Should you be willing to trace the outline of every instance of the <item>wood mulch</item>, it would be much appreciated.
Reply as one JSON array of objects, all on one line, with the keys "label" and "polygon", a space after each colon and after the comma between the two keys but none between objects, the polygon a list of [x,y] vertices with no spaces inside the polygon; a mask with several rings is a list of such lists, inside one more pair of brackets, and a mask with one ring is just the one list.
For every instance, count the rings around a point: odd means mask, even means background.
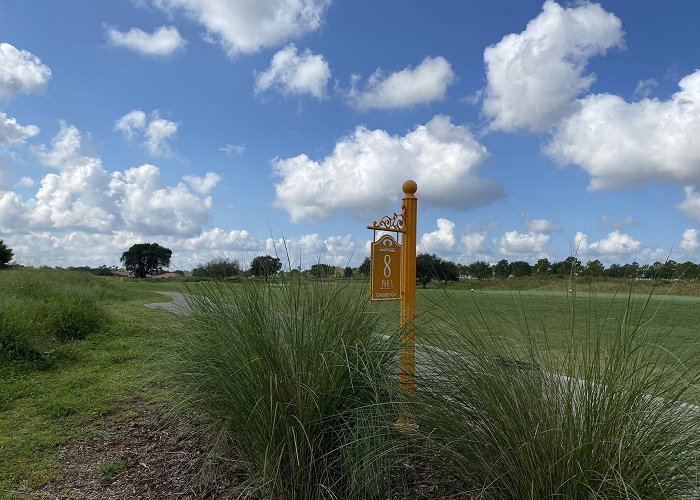
[{"label": "wood mulch", "polygon": [[170,415],[163,406],[136,405],[128,419],[119,420],[111,416],[97,424],[91,439],[75,442],[63,447],[61,465],[57,479],[32,492],[32,497],[39,499],[84,499],[88,500],[135,499],[214,499],[238,498],[245,495],[245,472],[231,463],[217,461],[216,481],[206,480],[202,473],[211,449],[204,443],[201,426]]},{"label": "wood mulch", "polygon": [[[245,470],[233,460],[211,460],[211,449],[204,439],[205,429],[200,425],[169,413],[166,407],[136,403],[127,418],[106,417],[85,432],[90,438],[68,444],[60,450],[62,455],[60,469],[56,471],[54,480],[31,492],[22,498],[49,499],[113,500],[170,499],[261,499],[252,495],[247,483]],[[479,497],[461,490],[459,486],[427,464],[417,460],[401,464],[403,480],[390,500],[426,500],[430,499],[471,500]]]}]

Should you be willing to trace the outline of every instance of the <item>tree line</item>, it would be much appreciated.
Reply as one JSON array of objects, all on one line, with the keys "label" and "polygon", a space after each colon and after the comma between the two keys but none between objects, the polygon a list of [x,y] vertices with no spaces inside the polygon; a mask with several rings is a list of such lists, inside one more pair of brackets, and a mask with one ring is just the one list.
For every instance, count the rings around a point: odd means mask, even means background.
[{"label": "tree line", "polygon": [[[614,263],[606,266],[599,260],[590,260],[583,264],[581,260],[572,256],[560,261],[552,261],[543,257],[533,264],[520,260],[510,262],[504,258],[493,264],[483,261],[476,261],[469,264],[456,263],[429,253],[422,253],[416,256],[416,277],[424,288],[433,279],[445,281],[457,281],[461,279],[486,279],[537,276],[557,276],[562,277],[577,276],[640,279],[691,280],[700,279],[700,265],[691,261],[681,262],[670,260],[641,265],[636,262],[621,264]],[[263,255],[254,257],[248,269],[243,270],[238,261],[225,258],[216,258],[193,269],[191,275],[197,277],[229,278],[241,275],[269,278],[282,270],[281,260],[277,257]],[[141,278],[161,273],[170,266],[172,251],[156,243],[140,243],[131,246],[120,258],[126,270]],[[317,278],[347,278],[370,275],[371,260],[367,256],[357,268],[346,266],[342,267],[321,263],[314,264],[308,270],[294,269],[287,272],[302,274]],[[8,266],[13,256],[12,250],[0,239],[0,268]],[[117,268],[101,266],[97,268],[83,267],[71,267],[67,269],[85,271],[100,275],[111,275]],[[184,275],[184,271],[174,271]]]}]

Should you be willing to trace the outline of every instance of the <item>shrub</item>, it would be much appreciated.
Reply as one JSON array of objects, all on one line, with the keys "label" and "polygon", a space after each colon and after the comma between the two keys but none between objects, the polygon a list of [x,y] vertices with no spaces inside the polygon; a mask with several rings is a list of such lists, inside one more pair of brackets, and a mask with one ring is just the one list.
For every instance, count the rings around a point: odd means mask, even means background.
[{"label": "shrub", "polygon": [[212,260],[201,266],[197,267],[192,270],[192,276],[197,277],[208,277],[218,279],[222,279],[236,276],[240,274],[240,266],[238,261],[224,258],[218,258]]},{"label": "shrub", "polygon": [[188,296],[194,314],[185,321],[175,346],[174,373],[183,398],[182,403],[205,416],[221,439],[243,457],[256,490],[266,498],[293,499],[348,498],[386,498],[393,458],[389,451],[395,444],[393,426],[395,417],[394,366],[397,343],[395,337],[386,340],[379,335],[384,328],[380,314],[369,314],[366,293],[351,288],[294,279],[283,283],[264,284],[252,282],[233,286],[215,282],[200,283]]},{"label": "shrub", "polygon": [[[621,317],[614,321],[593,306],[581,316],[572,309],[570,324],[560,326],[571,334],[567,349],[548,345],[546,336],[534,328],[534,324],[462,316],[454,307],[439,307],[433,322],[454,337],[454,351],[427,350],[425,364],[431,366],[418,381],[419,391],[415,408],[422,436],[441,459],[438,465],[463,482],[466,488],[486,499],[607,498],[665,499],[697,496],[700,450],[700,409],[686,403],[697,380],[697,361],[693,367],[659,347],[664,332],[651,322],[642,321],[649,301],[639,308],[631,296]],[[502,336],[503,330],[520,330],[516,342],[505,341]],[[575,328],[581,320],[586,328]],[[581,337],[573,332],[588,331]]]}]

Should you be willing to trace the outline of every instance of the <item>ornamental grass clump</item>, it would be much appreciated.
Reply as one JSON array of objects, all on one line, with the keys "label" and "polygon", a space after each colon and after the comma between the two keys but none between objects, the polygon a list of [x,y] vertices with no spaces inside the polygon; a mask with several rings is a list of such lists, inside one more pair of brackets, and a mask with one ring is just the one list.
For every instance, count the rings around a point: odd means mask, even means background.
[{"label": "ornamental grass clump", "polygon": [[599,310],[593,297],[585,311],[575,311],[576,299],[571,297],[570,323],[560,326],[570,334],[568,345],[551,345],[533,320],[522,310],[522,319],[504,318],[497,322],[492,314],[461,314],[452,307],[436,307],[433,323],[452,339],[452,350],[427,349],[423,363],[428,368],[419,372],[415,410],[422,436],[439,459],[437,465],[461,481],[465,489],[485,499],[671,499],[700,498],[700,409],[687,401],[697,399],[698,362],[661,347],[667,330],[654,322],[649,300],[638,300],[630,293],[621,315],[610,317],[610,310]]},{"label": "ornamental grass clump", "polygon": [[185,319],[174,347],[176,380],[183,396],[182,403],[202,415],[211,425],[211,436],[234,450],[246,465],[252,491],[266,498],[287,499],[354,498],[385,498],[389,489],[395,439],[393,425],[396,415],[395,372],[396,338],[382,336],[386,327],[381,316],[369,310],[366,291],[327,282],[307,282],[298,278],[266,284],[254,282],[240,283],[206,282],[197,284],[188,295],[193,314]]}]

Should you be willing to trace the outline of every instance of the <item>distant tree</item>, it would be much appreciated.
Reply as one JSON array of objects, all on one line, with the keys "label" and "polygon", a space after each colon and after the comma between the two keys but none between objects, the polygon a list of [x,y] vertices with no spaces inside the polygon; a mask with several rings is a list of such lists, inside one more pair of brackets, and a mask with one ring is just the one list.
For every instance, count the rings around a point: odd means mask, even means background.
[{"label": "distant tree", "polygon": [[687,261],[679,265],[680,277],[685,280],[692,280],[698,278],[698,266],[694,263],[690,261]]},{"label": "distant tree", "polygon": [[624,267],[618,264],[614,263],[605,269],[605,273],[604,273],[606,277],[615,278],[622,278],[625,276],[625,272]]},{"label": "distant tree", "polygon": [[645,273],[644,277],[650,279],[659,278],[659,274],[660,270],[663,265],[661,262],[657,261],[652,264],[648,266],[648,268],[645,272]]},{"label": "distant tree", "polygon": [[447,281],[458,281],[459,277],[458,266],[454,262],[447,260],[443,259],[441,263],[440,270],[440,279]]},{"label": "distant tree", "polygon": [[120,260],[124,265],[127,270],[133,272],[136,277],[143,278],[150,274],[156,274],[162,272],[163,268],[169,267],[172,253],[170,249],[163,247],[156,243],[141,243],[133,245],[121,255]]},{"label": "distant tree", "polygon": [[269,255],[256,256],[251,263],[251,275],[259,277],[265,277],[266,281],[268,280],[270,276],[281,270],[282,266],[280,259]]},{"label": "distant tree", "polygon": [[12,249],[7,246],[1,239],[0,242],[0,268],[4,268],[11,261],[13,257],[13,253]]},{"label": "distant tree", "polygon": [[442,259],[433,254],[422,253],[417,256],[416,261],[416,278],[420,281],[422,288],[426,288],[426,285],[434,278],[440,278],[442,266]]},{"label": "distant tree", "polygon": [[582,268],[582,264],[580,260],[575,257],[571,256],[562,261],[552,264],[552,269],[560,276],[567,277],[573,275],[575,276],[581,273]]},{"label": "distant tree", "polygon": [[370,274],[371,266],[371,262],[370,257],[366,257],[358,268],[358,272],[364,275],[368,275]]},{"label": "distant tree", "polygon": [[351,267],[345,267],[343,277],[346,278],[352,278],[353,274],[353,268]]},{"label": "distant tree", "polygon": [[586,276],[595,277],[599,277],[604,275],[605,269],[604,265],[601,261],[596,259],[588,262],[583,270],[582,274]]},{"label": "distant tree", "polygon": [[495,277],[500,278],[506,278],[512,274],[512,269],[510,265],[506,259],[503,259],[493,266],[493,272]]},{"label": "distant tree", "polygon": [[676,261],[672,260],[668,260],[661,265],[658,271],[658,277],[662,279],[668,279],[666,280],[674,279],[678,278],[680,274],[679,270],[680,266]]},{"label": "distant tree", "polygon": [[517,277],[531,276],[533,267],[527,262],[523,261],[515,261],[510,264],[512,270],[512,274]]},{"label": "distant tree", "polygon": [[112,276],[112,269],[108,268],[105,264],[100,266],[101,267],[89,269],[91,273],[97,276]]},{"label": "distant tree", "polygon": [[493,275],[491,266],[487,262],[481,261],[476,261],[468,266],[468,272],[471,278],[482,279],[490,279]]},{"label": "distant tree", "polygon": [[326,264],[318,263],[311,266],[309,272],[313,277],[320,278],[327,278],[333,276],[335,270],[334,266]]},{"label": "distant tree", "polygon": [[458,262],[457,267],[458,276],[465,276],[470,274],[469,271],[469,266],[465,264],[459,263]]},{"label": "distant tree", "polygon": [[241,271],[238,261],[225,258],[215,258],[203,265],[195,268],[192,271],[192,275],[198,277],[209,277],[218,279],[222,279],[237,276]]},{"label": "distant tree", "polygon": [[640,272],[640,265],[636,261],[632,263],[623,265],[623,272],[625,277],[629,279],[635,279],[639,276]]},{"label": "distant tree", "polygon": [[546,258],[541,258],[536,263],[533,270],[533,274],[540,275],[540,276],[545,275],[550,273],[550,268],[551,266],[549,260]]}]

